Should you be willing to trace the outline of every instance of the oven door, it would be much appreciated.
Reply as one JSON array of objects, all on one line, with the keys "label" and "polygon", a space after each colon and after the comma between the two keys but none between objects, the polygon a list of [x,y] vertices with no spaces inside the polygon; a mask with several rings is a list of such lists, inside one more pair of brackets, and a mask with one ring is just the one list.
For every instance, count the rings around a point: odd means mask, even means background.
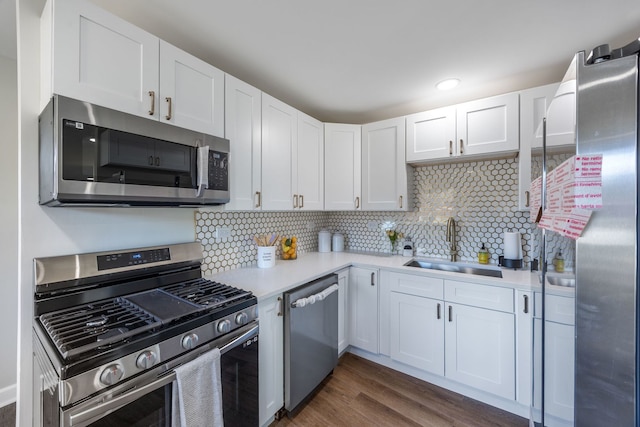
[{"label": "oven door", "polygon": [[[94,427],[108,426],[155,427],[167,427],[171,426],[172,394],[176,374],[172,370],[160,377],[153,372],[131,380],[79,404],[61,411],[61,427],[89,426]],[[258,425],[258,328],[257,324],[243,328],[241,333],[230,338],[224,337],[227,344],[221,345],[218,339],[179,359],[177,363],[170,361],[171,369],[181,363],[185,363],[206,351],[220,346],[221,358],[221,374],[224,422],[225,426],[241,426]]]}]

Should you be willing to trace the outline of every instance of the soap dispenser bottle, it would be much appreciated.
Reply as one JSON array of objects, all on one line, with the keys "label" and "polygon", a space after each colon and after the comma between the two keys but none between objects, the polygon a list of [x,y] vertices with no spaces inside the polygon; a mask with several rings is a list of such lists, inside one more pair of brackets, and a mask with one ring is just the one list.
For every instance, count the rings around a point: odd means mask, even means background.
[{"label": "soap dispenser bottle", "polygon": [[478,253],[478,263],[481,264],[488,264],[489,262],[489,253],[487,249],[486,248],[484,243],[482,243],[482,247],[480,249]]},{"label": "soap dispenser bottle", "polygon": [[561,250],[559,250],[554,261],[555,269],[556,272],[560,273],[564,272],[564,259],[562,255]]}]

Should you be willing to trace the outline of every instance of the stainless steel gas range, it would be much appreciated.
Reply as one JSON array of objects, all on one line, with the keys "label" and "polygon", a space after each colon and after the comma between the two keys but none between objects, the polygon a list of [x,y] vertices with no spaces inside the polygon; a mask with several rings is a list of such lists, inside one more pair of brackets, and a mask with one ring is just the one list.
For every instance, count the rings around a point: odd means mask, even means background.
[{"label": "stainless steel gas range", "polygon": [[116,425],[139,426],[170,426],[173,415],[172,399],[176,378],[175,369],[216,348],[220,350],[220,371],[224,425],[258,425],[258,331],[256,298],[249,292],[201,278],[202,247],[199,242],[182,244],[35,259],[34,380],[36,420],[45,426],[89,426]]}]

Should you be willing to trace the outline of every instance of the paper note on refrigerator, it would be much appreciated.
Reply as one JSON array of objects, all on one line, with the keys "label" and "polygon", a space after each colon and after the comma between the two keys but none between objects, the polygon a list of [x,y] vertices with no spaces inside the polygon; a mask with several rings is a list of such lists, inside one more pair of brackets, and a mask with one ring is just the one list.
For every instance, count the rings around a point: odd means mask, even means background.
[{"label": "paper note on refrigerator", "polygon": [[[539,227],[557,232],[565,236],[576,239],[580,236],[590,217],[591,211],[602,207],[602,154],[574,156],[561,164],[547,175],[547,206],[538,223]],[[532,183],[531,194],[541,194],[541,181],[539,177]],[[531,217],[534,218],[534,209],[540,209],[532,204],[531,209]]]}]

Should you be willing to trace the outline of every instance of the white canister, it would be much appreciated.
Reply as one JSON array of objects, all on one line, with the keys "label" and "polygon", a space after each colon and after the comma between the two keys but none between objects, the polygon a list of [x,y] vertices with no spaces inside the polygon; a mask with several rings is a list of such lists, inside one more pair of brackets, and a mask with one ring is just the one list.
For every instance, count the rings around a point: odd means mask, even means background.
[{"label": "white canister", "polygon": [[258,246],[257,262],[258,268],[269,268],[275,266],[276,250],[276,246]]},{"label": "white canister", "polygon": [[334,233],[332,239],[332,250],[335,252],[340,252],[344,251],[344,235],[341,233]]},{"label": "white canister", "polygon": [[330,252],[331,250],[331,232],[323,229],[318,234],[318,252]]}]

